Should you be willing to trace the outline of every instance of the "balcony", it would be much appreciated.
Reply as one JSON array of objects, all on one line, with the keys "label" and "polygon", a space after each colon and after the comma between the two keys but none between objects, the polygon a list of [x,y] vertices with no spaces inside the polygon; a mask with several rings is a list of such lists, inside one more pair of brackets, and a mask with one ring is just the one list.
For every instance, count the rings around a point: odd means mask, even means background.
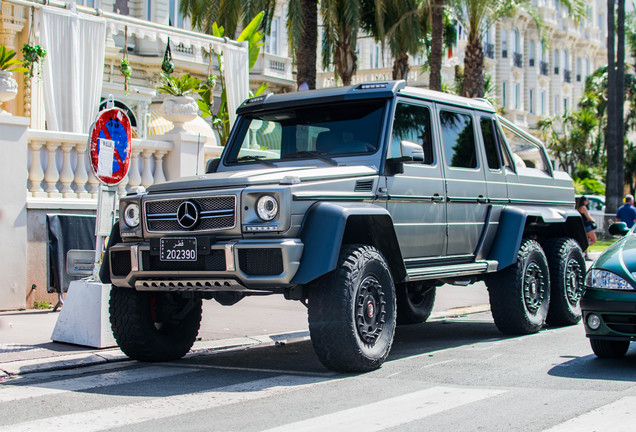
[{"label": "balcony", "polygon": [[271,85],[294,89],[296,85],[292,75],[292,59],[288,57],[283,57],[268,53],[261,53],[254,67],[251,72],[251,76],[256,75],[261,79]]},{"label": "balcony", "polygon": [[521,53],[515,52],[513,54],[513,66],[518,68],[522,68],[523,66],[523,56]]},{"label": "balcony", "polygon": [[569,83],[571,83],[572,79],[572,74],[571,70],[564,69],[564,82]]},{"label": "balcony", "polygon": [[541,61],[540,64],[540,73],[541,75],[548,76],[548,71],[549,67],[547,62],[543,61]]},{"label": "balcony", "polygon": [[494,59],[494,53],[495,49],[494,48],[494,44],[490,43],[484,43],[483,46],[483,50],[486,58]]}]

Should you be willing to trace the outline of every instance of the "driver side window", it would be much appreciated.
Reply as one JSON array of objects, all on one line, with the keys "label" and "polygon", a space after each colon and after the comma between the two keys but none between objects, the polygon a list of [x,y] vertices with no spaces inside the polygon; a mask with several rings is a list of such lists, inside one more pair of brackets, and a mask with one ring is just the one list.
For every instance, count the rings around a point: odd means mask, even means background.
[{"label": "driver side window", "polygon": [[401,145],[422,147],[423,157],[422,163],[427,164],[433,164],[435,160],[433,152],[431,125],[431,115],[430,110],[426,107],[399,102],[396,108],[393,126],[390,158],[394,158],[402,156],[401,151]]}]

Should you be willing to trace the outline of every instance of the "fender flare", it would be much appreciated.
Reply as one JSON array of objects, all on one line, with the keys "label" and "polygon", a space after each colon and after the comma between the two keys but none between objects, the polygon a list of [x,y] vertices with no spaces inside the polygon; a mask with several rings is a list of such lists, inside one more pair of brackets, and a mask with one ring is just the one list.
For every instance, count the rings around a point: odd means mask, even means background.
[{"label": "fender flare", "polygon": [[381,236],[374,236],[373,232],[367,233],[375,240],[374,245],[383,252],[391,268],[395,272],[394,277],[396,282],[405,277],[406,271],[399,248],[391,217],[387,209],[370,203],[354,202],[321,202],[313,205],[307,213],[303,222],[299,236],[304,245],[303,253],[300,266],[291,282],[295,284],[306,284],[336,268],[342,244],[345,239],[348,222],[368,222],[376,233],[381,232]]},{"label": "fender flare", "polygon": [[549,237],[565,236],[570,237],[577,241],[584,251],[588,246],[587,239],[581,216],[575,209],[571,209],[554,211],[547,208],[535,208],[507,207],[501,211],[497,233],[487,259],[498,261],[498,270],[502,270],[516,262],[518,252],[525,232],[528,218],[537,218],[550,227],[542,232]]}]

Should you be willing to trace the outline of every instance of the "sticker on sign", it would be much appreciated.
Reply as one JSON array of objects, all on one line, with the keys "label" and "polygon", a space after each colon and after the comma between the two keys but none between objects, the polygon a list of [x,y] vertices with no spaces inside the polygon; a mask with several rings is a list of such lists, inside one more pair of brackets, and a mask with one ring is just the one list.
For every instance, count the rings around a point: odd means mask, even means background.
[{"label": "sticker on sign", "polygon": [[100,147],[98,158],[98,165],[97,174],[100,176],[112,176],[113,172],[113,161],[115,144],[116,143],[112,140],[101,138],[99,139]]}]

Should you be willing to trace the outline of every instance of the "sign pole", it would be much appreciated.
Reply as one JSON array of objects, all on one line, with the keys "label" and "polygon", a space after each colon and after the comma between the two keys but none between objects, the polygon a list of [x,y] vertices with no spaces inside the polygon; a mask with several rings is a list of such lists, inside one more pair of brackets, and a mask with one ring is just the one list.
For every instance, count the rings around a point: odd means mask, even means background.
[{"label": "sign pole", "polygon": [[104,243],[105,239],[109,236],[115,219],[116,200],[117,188],[113,186],[100,185],[98,192],[98,196],[96,220],[95,232],[96,240],[94,264],[91,280],[99,280],[99,273],[103,261]]}]

